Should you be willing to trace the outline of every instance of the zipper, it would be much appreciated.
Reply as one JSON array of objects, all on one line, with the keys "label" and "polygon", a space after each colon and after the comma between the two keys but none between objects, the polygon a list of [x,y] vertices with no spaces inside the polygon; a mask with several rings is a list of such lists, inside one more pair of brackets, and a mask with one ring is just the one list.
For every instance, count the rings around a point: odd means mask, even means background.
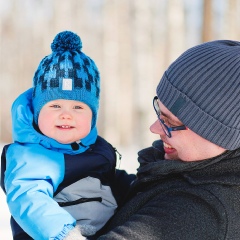
[{"label": "zipper", "polygon": [[102,198],[100,197],[96,197],[94,198],[81,198],[77,200],[73,201],[65,202],[57,202],[59,206],[63,207],[75,205],[83,203],[96,201],[98,202],[102,202]]},{"label": "zipper", "polygon": [[113,147],[114,151],[115,149],[116,157],[116,168],[118,168],[119,170],[121,163],[122,155],[120,153],[117,149],[118,148]]}]

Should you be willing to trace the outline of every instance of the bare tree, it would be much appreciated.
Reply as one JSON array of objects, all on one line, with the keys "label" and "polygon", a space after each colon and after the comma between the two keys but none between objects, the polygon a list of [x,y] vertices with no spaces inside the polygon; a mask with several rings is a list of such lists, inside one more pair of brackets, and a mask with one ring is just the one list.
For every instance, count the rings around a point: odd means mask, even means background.
[{"label": "bare tree", "polygon": [[166,48],[168,52],[167,51],[166,58],[167,64],[168,64],[181,54],[185,46],[185,27],[184,20],[185,22],[184,15],[184,4],[183,0],[170,0],[166,2],[168,2],[168,6],[167,13],[168,20],[167,27],[168,25],[167,37]]},{"label": "bare tree", "polygon": [[240,15],[238,14],[240,7],[240,2],[237,0],[229,0],[228,2],[228,6],[226,9],[226,13],[227,17],[226,22],[226,36],[227,34],[228,38],[238,40],[240,39],[240,29],[239,31],[240,25]]},{"label": "bare tree", "polygon": [[213,36],[212,25],[212,17],[213,19],[212,12],[212,0],[203,0],[203,17],[202,34],[202,42],[206,42],[212,40]]},{"label": "bare tree", "polygon": [[[1,83],[0,94],[1,99],[0,116],[0,135],[1,141],[7,142],[11,141],[11,118],[10,111],[12,103],[17,96],[32,85],[32,79],[40,60],[51,52],[50,44],[56,34],[60,31],[71,30],[79,34],[83,42],[83,52],[93,58],[99,68],[101,77],[101,93],[98,126],[99,133],[113,144],[127,146],[134,144],[141,146],[148,144],[154,137],[149,132],[148,126],[153,122],[156,117],[151,105],[157,83],[168,65],[185,50],[187,39],[197,39],[197,43],[211,40],[216,36],[225,38],[240,39],[239,25],[240,21],[240,1],[236,0],[225,1],[225,9],[212,0],[201,0],[202,7],[202,36],[192,37],[186,31],[186,7],[191,1],[191,7],[195,7],[198,1],[186,0],[98,0],[71,0],[67,1],[63,0],[22,1],[14,0],[8,1],[0,0],[0,79]],[[199,17],[191,22],[191,27],[197,26],[199,30]],[[3,11],[4,3],[8,7]],[[217,28],[222,30],[213,32]]]}]

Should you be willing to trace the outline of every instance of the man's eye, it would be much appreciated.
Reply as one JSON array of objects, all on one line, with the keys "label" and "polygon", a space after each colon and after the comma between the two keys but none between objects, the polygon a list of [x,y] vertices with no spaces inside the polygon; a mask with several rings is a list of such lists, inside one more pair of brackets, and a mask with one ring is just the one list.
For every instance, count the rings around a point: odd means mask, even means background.
[{"label": "man's eye", "polygon": [[174,123],[173,125],[169,120],[170,119],[164,118],[163,120],[165,124],[169,127],[174,127]]},{"label": "man's eye", "polygon": [[169,120],[167,124],[169,127],[176,127],[178,125],[171,123]]},{"label": "man's eye", "polygon": [[165,123],[167,125],[169,125],[169,123],[168,119],[164,118],[166,117],[161,117],[161,118],[164,124]]}]

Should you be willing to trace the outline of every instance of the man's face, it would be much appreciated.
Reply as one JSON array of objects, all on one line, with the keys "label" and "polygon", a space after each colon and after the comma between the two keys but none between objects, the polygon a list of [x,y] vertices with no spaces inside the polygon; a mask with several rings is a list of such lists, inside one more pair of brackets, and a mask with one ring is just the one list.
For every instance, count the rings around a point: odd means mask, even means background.
[{"label": "man's face", "polygon": [[68,144],[82,139],[88,135],[91,130],[92,112],[88,105],[78,101],[58,99],[58,100],[51,101],[44,105],[40,112],[38,120],[38,124],[39,128],[43,134],[49,137],[54,139],[59,142],[64,144]]},{"label": "man's face", "polygon": [[[218,155],[224,152],[225,149],[203,138],[188,128],[186,130],[172,131],[171,133],[172,137],[170,138],[165,134],[162,128],[158,119],[150,127],[150,131],[154,133],[159,135],[163,142],[164,143],[165,159],[177,160],[188,161],[195,161],[207,159]],[[160,117],[164,120],[165,124],[171,127],[185,125],[174,115],[162,104],[160,100],[158,100],[159,108],[160,106],[161,113]]]}]

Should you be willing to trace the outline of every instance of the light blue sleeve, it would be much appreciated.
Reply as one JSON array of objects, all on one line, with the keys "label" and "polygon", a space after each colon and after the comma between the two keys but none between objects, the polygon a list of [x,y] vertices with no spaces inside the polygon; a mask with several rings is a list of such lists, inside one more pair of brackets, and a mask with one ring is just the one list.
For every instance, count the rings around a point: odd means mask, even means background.
[{"label": "light blue sleeve", "polygon": [[57,204],[53,199],[53,194],[63,179],[65,170],[63,154],[46,149],[36,144],[31,144],[23,146],[19,144],[13,144],[8,147],[6,159],[7,161],[5,176],[5,185],[8,205],[11,213],[14,218],[23,229],[27,233],[34,239],[54,239],[58,240],[63,239],[70,230],[75,226],[76,222],[74,218],[66,211]]}]

